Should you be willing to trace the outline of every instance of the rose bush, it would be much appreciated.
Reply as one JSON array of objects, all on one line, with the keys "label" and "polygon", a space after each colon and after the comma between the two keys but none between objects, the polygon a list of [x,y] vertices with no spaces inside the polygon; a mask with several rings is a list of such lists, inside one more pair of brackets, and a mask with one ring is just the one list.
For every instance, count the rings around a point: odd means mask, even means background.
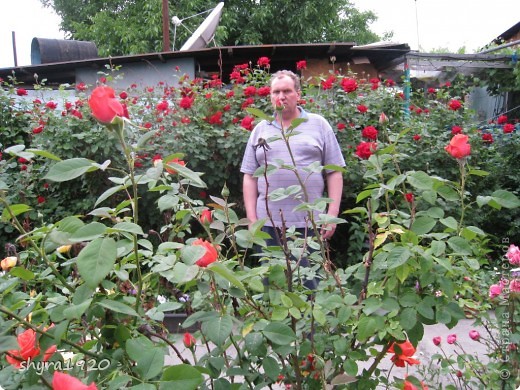
[{"label": "rose bush", "polygon": [[[397,370],[422,360],[413,354],[427,324],[440,323],[452,327],[464,316],[468,304],[484,312],[491,307],[486,291],[470,283],[482,267],[495,265],[486,231],[468,221],[488,209],[516,210],[520,202],[508,188],[489,187],[481,195],[475,182],[487,177],[480,156],[499,150],[498,143],[483,144],[478,129],[466,123],[471,113],[443,87],[423,107],[407,105],[391,80],[365,80],[336,72],[306,85],[302,104],[311,111],[322,112],[336,128],[347,160],[344,219],[322,215],[315,220],[313,210],[323,214],[328,198],[302,204],[316,229],[326,223],[342,223],[352,229],[348,266],[336,267],[327,244],[318,238],[302,237],[289,227],[282,239],[282,247],[266,247],[261,220],[249,227],[226,185],[218,197],[210,185],[233,183],[233,177],[250,127],[258,119],[267,118],[268,71],[246,65],[235,67],[230,88],[223,88],[221,80],[189,80],[182,76],[178,87],[163,85],[153,88],[138,92],[136,87],[106,96],[127,106],[130,120],[122,110],[97,118],[107,125],[97,126],[82,99],[63,111],[71,139],[89,133],[72,131],[78,123],[92,128],[93,139],[109,139],[107,158],[88,147],[80,154],[61,159],[61,147],[43,141],[53,132],[51,114],[38,103],[22,114],[45,122],[30,147],[21,144],[4,148],[0,184],[3,220],[19,233],[5,257],[16,257],[18,263],[2,275],[0,285],[3,352],[19,348],[16,335],[27,329],[34,331],[41,351],[56,345],[49,369],[39,375],[33,366],[24,373],[2,358],[0,380],[5,389],[52,383],[66,363],[72,361],[68,374],[80,380],[79,386],[143,388],[263,388],[282,382],[295,388],[321,389],[333,385],[345,388],[374,388],[378,386],[421,387],[420,380],[401,371],[392,379],[380,368],[381,362],[394,360]],[[14,161],[23,158],[32,169],[27,184],[43,179],[51,187],[77,182],[86,183],[91,175],[104,179],[89,207],[78,213],[51,217],[53,209],[28,216],[37,204],[50,209],[51,195],[43,203],[27,202],[10,186],[20,174]],[[189,316],[183,326],[197,326],[194,338],[168,333],[162,324],[165,312],[183,308]],[[444,148],[451,142],[453,124],[461,124],[471,145],[452,157]],[[300,270],[294,260],[312,247],[311,267]],[[320,278],[319,288],[311,293],[302,283],[302,276]],[[507,321],[515,336],[510,345],[518,345],[515,306]],[[304,183],[297,188],[281,189],[275,194],[279,199],[304,191]],[[513,350],[510,362],[498,362],[496,368],[514,368],[519,356]],[[150,215],[160,215],[153,229],[142,229]],[[260,266],[251,254],[253,244],[262,247]],[[197,354],[179,349],[177,341],[185,341]],[[78,362],[92,362],[97,369],[82,370]],[[167,291],[169,299],[160,303],[157,296]],[[172,354],[174,363],[164,366],[165,357]],[[270,166],[256,173],[268,177]],[[99,82],[108,89],[109,75]],[[324,168],[313,164],[308,169],[316,172]],[[355,152],[364,141],[370,145]],[[514,375],[503,383],[513,385]],[[284,139],[289,145],[290,127]]]}]

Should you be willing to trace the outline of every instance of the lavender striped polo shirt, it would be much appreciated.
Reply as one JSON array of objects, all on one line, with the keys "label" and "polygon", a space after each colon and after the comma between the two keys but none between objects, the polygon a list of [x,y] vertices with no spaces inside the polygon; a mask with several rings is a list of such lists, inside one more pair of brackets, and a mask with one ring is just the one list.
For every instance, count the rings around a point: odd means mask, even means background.
[{"label": "lavender striped polo shirt", "polygon": [[[335,135],[330,125],[322,116],[306,112],[300,107],[300,117],[307,120],[297,126],[294,132],[299,134],[294,135],[289,138],[289,143],[300,176],[304,182],[309,198],[309,203],[323,196],[325,183],[324,182],[323,173],[311,173],[301,170],[314,162],[318,162],[322,165],[332,164],[344,167],[345,162]],[[261,166],[265,166],[266,160],[269,165],[280,166],[279,160],[283,160],[284,164],[293,166],[287,146],[281,138],[281,126],[277,121],[269,122],[263,119],[253,130],[248,141],[242,162],[241,173],[253,174]],[[307,212],[293,212],[294,208],[305,201],[303,192],[278,201],[269,201],[269,210],[276,226],[281,227],[281,220],[280,209],[287,226],[305,227]],[[295,173],[288,169],[279,169],[274,173],[270,174],[267,178],[269,185],[269,193],[279,188],[286,188],[292,185],[300,185]],[[265,202],[266,194],[266,184],[265,177],[261,176],[258,181],[257,218],[267,218]],[[261,138],[267,141],[269,148],[265,150],[261,147],[255,148]],[[270,226],[271,222],[267,219],[266,225]],[[268,140],[271,138],[278,138],[275,140]]]}]

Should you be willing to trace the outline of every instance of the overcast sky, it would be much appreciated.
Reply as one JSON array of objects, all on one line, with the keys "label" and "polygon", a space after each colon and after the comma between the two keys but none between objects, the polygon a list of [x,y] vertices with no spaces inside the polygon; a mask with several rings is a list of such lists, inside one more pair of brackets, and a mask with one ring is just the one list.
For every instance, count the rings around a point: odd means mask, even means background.
[{"label": "overcast sky", "polygon": [[[382,34],[386,31],[394,31],[394,42],[407,43],[415,50],[420,46],[422,52],[440,48],[447,48],[454,52],[465,45],[467,54],[474,52],[520,21],[520,0],[351,0],[359,10],[373,10],[378,16],[378,21],[371,26],[374,32]],[[18,65],[30,65],[31,42],[34,37],[63,39],[64,35],[58,28],[60,18],[51,11],[42,7],[40,0],[0,0],[2,19],[0,26],[0,68],[10,67],[14,66],[12,32],[15,31]]]}]

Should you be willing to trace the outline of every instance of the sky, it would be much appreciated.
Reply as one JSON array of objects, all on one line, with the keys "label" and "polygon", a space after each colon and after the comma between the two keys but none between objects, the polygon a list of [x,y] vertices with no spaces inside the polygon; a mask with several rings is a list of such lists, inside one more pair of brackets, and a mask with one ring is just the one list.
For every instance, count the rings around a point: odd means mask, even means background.
[{"label": "sky", "polygon": [[[455,53],[461,47],[466,47],[466,53],[473,53],[520,21],[520,0],[350,0],[360,10],[371,10],[378,16],[378,20],[369,27],[380,36],[387,31],[394,31],[393,42],[408,43],[412,50],[430,51],[440,48],[446,48]],[[59,30],[60,19],[54,12],[42,6],[40,0],[0,0],[2,15],[0,26],[0,68],[13,67],[14,63],[12,31],[14,31],[16,46],[18,66],[31,65],[31,43],[33,38],[64,39],[64,33]]]}]

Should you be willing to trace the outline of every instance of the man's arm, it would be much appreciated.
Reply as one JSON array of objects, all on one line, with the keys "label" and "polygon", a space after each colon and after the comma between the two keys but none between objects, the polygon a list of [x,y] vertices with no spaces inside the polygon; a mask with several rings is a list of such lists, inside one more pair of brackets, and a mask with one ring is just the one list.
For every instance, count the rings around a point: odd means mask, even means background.
[{"label": "man's arm", "polygon": [[[342,172],[333,171],[335,172],[328,173],[326,177],[328,197],[334,200],[328,206],[328,210],[327,214],[336,217],[338,216],[340,210],[340,206],[343,188],[343,176]],[[331,238],[334,233],[336,228],[336,224],[330,224],[325,226],[326,229],[322,229],[321,233],[323,239],[327,239]]]},{"label": "man's arm", "polygon": [[253,177],[251,174],[244,174],[243,181],[243,198],[246,211],[246,216],[249,220],[251,224],[257,221],[257,215],[256,211],[258,194],[258,179]]}]

